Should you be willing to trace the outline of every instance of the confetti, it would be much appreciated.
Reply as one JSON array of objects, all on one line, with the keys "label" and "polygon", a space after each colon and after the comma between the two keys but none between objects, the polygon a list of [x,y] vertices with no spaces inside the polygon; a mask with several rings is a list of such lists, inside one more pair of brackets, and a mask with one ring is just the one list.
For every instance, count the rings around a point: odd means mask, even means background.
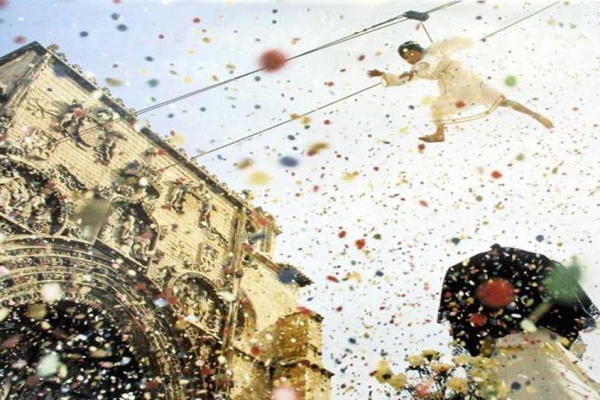
[{"label": "confetti", "polygon": [[493,279],[490,279],[479,286],[476,291],[476,296],[486,305],[493,308],[502,308],[506,306],[514,300],[515,294],[513,285],[508,280],[500,278]]},{"label": "confetti", "polygon": [[270,183],[271,179],[271,177],[267,174],[263,172],[255,172],[250,175],[250,183],[256,185],[266,185]]},{"label": "confetti", "polygon": [[269,72],[273,72],[282,69],[286,62],[286,57],[284,53],[279,50],[274,49],[265,52],[260,55],[259,62],[260,67],[264,69]]}]

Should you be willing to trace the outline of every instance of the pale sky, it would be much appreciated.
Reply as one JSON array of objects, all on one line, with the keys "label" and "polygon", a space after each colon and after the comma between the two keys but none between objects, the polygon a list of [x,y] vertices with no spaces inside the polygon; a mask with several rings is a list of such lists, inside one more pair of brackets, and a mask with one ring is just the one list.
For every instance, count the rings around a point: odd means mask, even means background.
[{"label": "pale sky", "polygon": [[[276,260],[295,264],[316,282],[303,292],[302,304],[324,315],[324,365],[333,372],[333,398],[365,399],[371,389],[375,400],[386,398],[381,386],[369,375],[385,351],[399,369],[406,354],[433,348],[449,354],[447,329],[435,322],[442,279],[446,268],[497,243],[541,253],[565,263],[575,254],[586,267],[583,285],[596,304],[600,304],[599,212],[600,188],[598,91],[600,80],[600,2],[564,2],[454,56],[507,96],[551,118],[556,128],[550,132],[526,116],[502,109],[481,120],[448,127],[446,143],[430,144],[420,153],[418,137],[434,132],[425,98],[437,94],[435,83],[420,81],[398,88],[376,88],[311,116],[308,128],[299,120],[198,160],[235,190],[252,189],[257,195],[254,203],[273,213],[284,233],[277,240]],[[364,2],[244,1],[199,1],[65,0],[55,1],[11,0],[0,12],[0,55],[35,40],[46,46],[53,44],[103,85],[112,84],[113,95],[123,98],[128,106],[139,109],[257,68],[257,59],[264,50],[278,49],[292,56],[411,10],[426,10],[444,2],[403,1],[368,4]],[[409,68],[396,54],[398,44],[414,39],[426,46],[429,40],[414,22],[405,22],[293,61],[277,72],[258,74],[144,115],[156,131],[165,135],[174,130],[190,154],[207,150],[305,112],[378,82],[365,75],[372,68],[401,72]],[[478,39],[552,3],[546,2],[466,1],[432,15],[426,25],[434,40],[460,35]],[[599,331],[583,334],[589,347],[585,363],[597,372],[600,368],[600,338]],[[268,173],[271,183],[259,186],[250,180],[254,172]],[[282,156],[294,157],[300,164],[292,169],[278,163]],[[308,148],[321,141],[330,147],[311,157]],[[243,159],[252,159],[253,165],[243,170],[236,167]],[[504,84],[509,75],[517,78],[515,87]],[[354,242],[361,239],[367,244],[360,251]],[[494,180],[492,171],[499,171],[503,177]]]}]

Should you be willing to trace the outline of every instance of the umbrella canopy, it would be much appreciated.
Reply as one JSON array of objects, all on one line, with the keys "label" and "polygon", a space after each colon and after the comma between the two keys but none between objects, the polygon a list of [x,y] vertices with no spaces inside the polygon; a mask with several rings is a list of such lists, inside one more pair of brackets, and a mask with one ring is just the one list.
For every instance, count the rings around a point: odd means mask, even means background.
[{"label": "umbrella canopy", "polygon": [[595,320],[600,314],[596,308],[575,279],[565,279],[566,276],[572,276],[567,268],[543,255],[529,252],[519,249],[502,247],[496,244],[490,251],[478,254],[465,261],[449,268],[444,279],[438,316],[438,322],[448,321],[451,326],[451,333],[458,344],[466,349],[473,355],[480,354],[484,340],[488,338],[498,338],[521,331],[521,322],[541,307],[550,309],[537,320],[537,326],[544,327],[567,339],[567,348],[578,336],[578,331],[595,326]]}]

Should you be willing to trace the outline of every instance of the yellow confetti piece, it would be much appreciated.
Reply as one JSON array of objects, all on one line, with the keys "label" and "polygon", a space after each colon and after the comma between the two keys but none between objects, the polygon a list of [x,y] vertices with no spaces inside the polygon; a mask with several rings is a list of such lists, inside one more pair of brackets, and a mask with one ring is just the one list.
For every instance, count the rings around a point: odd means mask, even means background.
[{"label": "yellow confetti piece", "polygon": [[253,160],[249,158],[244,158],[246,159],[242,159],[239,163],[236,164],[237,168],[242,170],[254,165],[254,161]]},{"label": "yellow confetti piece", "polygon": [[311,123],[311,118],[307,116],[302,118],[301,122],[303,125],[307,125]]},{"label": "yellow confetti piece", "polygon": [[192,78],[190,76],[185,76],[187,77],[184,77],[183,81],[185,84],[189,84],[192,83]]},{"label": "yellow confetti piece", "polygon": [[147,75],[148,71],[144,68],[140,70],[140,75],[144,76]]},{"label": "yellow confetti piece", "polygon": [[44,304],[30,304],[27,309],[26,315],[30,318],[37,320],[41,320],[45,318],[48,312]]},{"label": "yellow confetti piece", "polygon": [[185,144],[186,140],[185,136],[181,135],[175,135],[170,138],[171,145],[172,144],[177,145],[181,145]]},{"label": "yellow confetti piece", "polygon": [[230,70],[234,70],[236,69],[235,65],[231,64],[227,64],[226,67],[226,69]]},{"label": "yellow confetti piece", "polygon": [[352,272],[354,273],[348,273],[348,274],[345,278],[345,280],[348,280],[353,279],[360,283],[361,281],[362,283],[362,278],[361,274],[357,272]]},{"label": "yellow confetti piece", "polygon": [[294,113],[293,112],[290,116],[290,118],[294,120],[300,118],[300,114]]},{"label": "yellow confetti piece", "polygon": [[329,146],[328,144],[323,142],[319,142],[314,144],[309,148],[308,155],[311,156],[318,154],[321,150],[327,149]]},{"label": "yellow confetti piece", "polygon": [[265,185],[271,182],[271,177],[267,174],[263,172],[254,172],[250,177],[250,183],[256,185]]},{"label": "yellow confetti piece", "polygon": [[189,49],[187,53],[191,55],[192,55],[196,54],[196,50],[194,49]]},{"label": "yellow confetti piece", "polygon": [[190,326],[190,322],[189,322],[185,320],[177,320],[175,324],[175,329],[181,331],[186,329]]},{"label": "yellow confetti piece", "polygon": [[550,19],[548,22],[548,25],[553,26],[555,26],[557,23],[558,22],[554,19]]},{"label": "yellow confetti piece", "polygon": [[359,175],[360,174],[356,171],[349,173],[345,173],[343,177],[343,180],[347,182],[350,182],[357,178]]},{"label": "yellow confetti piece", "polygon": [[426,96],[421,99],[421,104],[427,106],[428,106],[434,103],[435,97],[431,96]]},{"label": "yellow confetti piece", "polygon": [[399,129],[400,133],[404,134],[408,134],[410,131],[409,127],[406,126]]},{"label": "yellow confetti piece", "polygon": [[208,37],[205,37],[201,40],[205,43],[210,43],[211,41],[212,40]]}]

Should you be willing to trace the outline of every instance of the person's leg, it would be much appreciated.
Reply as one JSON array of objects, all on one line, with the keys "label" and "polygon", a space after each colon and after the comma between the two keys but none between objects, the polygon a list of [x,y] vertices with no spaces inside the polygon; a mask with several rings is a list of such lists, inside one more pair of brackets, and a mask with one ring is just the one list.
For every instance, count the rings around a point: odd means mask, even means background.
[{"label": "person's leg", "polygon": [[441,110],[438,106],[434,105],[431,108],[432,118],[436,126],[436,133],[429,135],[420,137],[419,139],[425,142],[443,142],[445,139],[445,125],[440,122],[442,114]]},{"label": "person's leg", "polygon": [[436,123],[436,132],[433,134],[425,136],[420,137],[419,139],[425,142],[443,142],[445,139],[445,128],[444,124],[437,122]]},{"label": "person's leg", "polygon": [[504,99],[499,105],[504,107],[508,107],[514,110],[525,114],[535,119],[539,122],[545,127],[549,129],[553,128],[553,123],[547,118],[533,111],[519,103],[508,99]]}]

